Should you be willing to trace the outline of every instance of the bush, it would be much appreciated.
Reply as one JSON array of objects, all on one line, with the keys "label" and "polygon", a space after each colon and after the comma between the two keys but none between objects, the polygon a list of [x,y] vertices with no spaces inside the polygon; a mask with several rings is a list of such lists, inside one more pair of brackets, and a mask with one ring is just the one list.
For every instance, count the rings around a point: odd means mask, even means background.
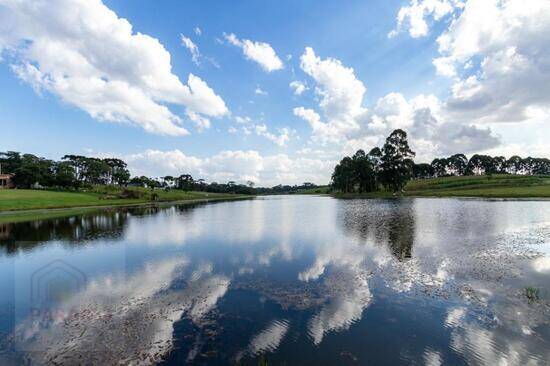
[{"label": "bush", "polygon": [[143,192],[136,190],[125,189],[119,194],[119,198],[128,199],[139,199],[143,198],[144,195]]}]

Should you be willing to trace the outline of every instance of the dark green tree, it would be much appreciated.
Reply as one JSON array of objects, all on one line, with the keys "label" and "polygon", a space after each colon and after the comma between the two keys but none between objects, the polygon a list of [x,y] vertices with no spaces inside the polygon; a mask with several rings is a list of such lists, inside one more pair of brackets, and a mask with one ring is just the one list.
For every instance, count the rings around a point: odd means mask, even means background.
[{"label": "dark green tree", "polygon": [[66,161],[58,162],[54,165],[55,174],[54,180],[56,186],[64,188],[74,188],[78,187],[79,182],[77,181],[75,172],[74,168],[71,163]]},{"label": "dark green tree", "polygon": [[446,167],[446,173],[450,175],[461,176],[465,175],[467,171],[468,161],[467,157],[463,154],[455,154],[446,159],[447,166]]},{"label": "dark green tree", "polygon": [[191,175],[187,174],[181,174],[177,179],[177,188],[186,191],[190,191],[192,190],[194,185],[194,181]]},{"label": "dark green tree", "polygon": [[518,174],[521,172],[522,166],[522,158],[516,155],[515,155],[511,157],[506,161],[506,167],[505,165],[506,172],[507,172],[511,174]]},{"label": "dark green tree", "polygon": [[352,156],[352,174],[353,190],[361,193],[370,192],[376,190],[376,174],[374,170],[373,165],[368,157],[363,150],[359,150]]},{"label": "dark green tree", "polygon": [[385,187],[395,192],[402,190],[412,175],[412,168],[414,163],[412,159],[416,154],[409,148],[406,132],[400,129],[396,129],[388,137],[382,149],[381,168],[380,180]]},{"label": "dark green tree", "polygon": [[447,168],[448,162],[447,164],[447,159],[443,158],[435,158],[431,163],[431,167],[433,171],[434,176],[438,177],[442,177],[447,175]]},{"label": "dark green tree", "polygon": [[419,164],[414,164],[413,169],[413,177],[416,179],[425,179],[430,178],[434,176],[434,171],[433,167],[429,164],[423,163]]},{"label": "dark green tree", "polygon": [[332,175],[331,182],[331,186],[335,189],[343,192],[348,193],[353,191],[354,176],[353,171],[353,162],[352,158],[348,157],[344,157],[336,166]]}]

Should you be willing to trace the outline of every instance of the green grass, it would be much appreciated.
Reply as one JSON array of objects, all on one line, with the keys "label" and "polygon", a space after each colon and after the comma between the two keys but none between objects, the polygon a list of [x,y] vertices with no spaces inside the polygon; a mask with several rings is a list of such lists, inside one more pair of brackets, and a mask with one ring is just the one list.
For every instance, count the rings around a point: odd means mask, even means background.
[{"label": "green grass", "polygon": [[[501,174],[501,175],[481,176],[446,177],[440,178],[422,179],[410,181],[405,188],[403,193],[398,194],[398,196],[454,197],[473,197],[496,198],[550,198],[550,176],[521,176]],[[362,197],[369,198],[390,197],[395,196],[390,192],[382,191],[363,194],[335,194],[336,197],[347,198]]]},{"label": "green grass", "polygon": [[49,209],[40,210],[20,211],[7,211],[0,213],[0,224],[7,223],[13,224],[14,223],[39,220],[52,219],[98,212],[103,209],[110,209],[106,207],[99,208],[95,207],[88,207],[86,208],[79,208]]},{"label": "green grass", "polygon": [[14,189],[16,190],[0,190],[0,211],[38,210],[42,209],[65,208],[99,206],[110,206],[129,205],[145,203],[156,201],[164,202],[169,201],[203,200],[236,198],[241,196],[230,194],[221,194],[201,192],[186,192],[174,190],[165,191],[161,190],[152,191],[148,189],[138,188],[131,188],[132,191],[136,191],[139,198],[118,198],[123,189],[117,187],[97,186],[86,191],[78,192]]},{"label": "green grass", "polygon": [[408,183],[405,189],[405,195],[412,196],[431,196],[442,197],[447,196],[505,198],[519,198],[550,197],[550,176],[522,176],[508,175],[500,174],[502,175],[482,176],[449,177],[417,180]]}]

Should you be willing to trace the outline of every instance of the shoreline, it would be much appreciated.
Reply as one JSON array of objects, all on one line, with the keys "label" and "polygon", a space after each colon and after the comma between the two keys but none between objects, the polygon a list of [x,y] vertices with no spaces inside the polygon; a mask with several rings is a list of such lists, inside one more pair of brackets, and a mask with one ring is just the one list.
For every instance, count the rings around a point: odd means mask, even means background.
[{"label": "shoreline", "polygon": [[446,199],[459,199],[482,200],[509,201],[550,201],[550,197],[540,196],[531,196],[533,197],[525,196],[484,196],[480,195],[478,196],[456,195],[417,195],[413,194],[409,195],[380,195],[358,194],[317,194],[320,196],[326,196],[341,199],[391,199],[414,198]]},{"label": "shoreline", "polygon": [[222,197],[202,198],[178,200],[166,201],[155,201],[131,203],[125,203],[105,205],[74,206],[66,207],[58,207],[16,210],[8,210],[0,211],[0,223],[11,223],[61,217],[71,215],[75,215],[93,212],[107,211],[115,209],[156,207],[160,206],[181,205],[187,205],[214,202],[232,201],[252,199],[258,197],[251,195],[240,195],[233,197],[228,196]]},{"label": "shoreline", "polygon": [[[19,222],[61,217],[81,214],[119,209],[154,207],[176,205],[188,205],[215,202],[232,201],[252,199],[263,196],[261,195],[241,195],[233,197],[229,196],[219,197],[186,199],[180,200],[158,201],[148,201],[132,203],[126,203],[103,205],[74,206],[13,210],[8,210],[0,211],[0,223],[15,223]],[[316,196],[331,197],[337,199],[402,199],[406,198],[451,199],[483,200],[498,201],[550,201],[550,197],[538,196],[486,196],[446,195],[426,195],[405,194],[395,195],[379,192],[358,194],[358,193],[341,194],[319,193],[314,194],[310,193],[298,193],[292,194],[298,196]]]}]

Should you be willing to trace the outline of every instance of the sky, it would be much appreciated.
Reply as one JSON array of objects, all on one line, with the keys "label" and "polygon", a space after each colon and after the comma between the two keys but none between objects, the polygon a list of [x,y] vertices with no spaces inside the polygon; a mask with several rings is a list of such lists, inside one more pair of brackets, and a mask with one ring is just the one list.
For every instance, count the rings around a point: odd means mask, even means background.
[{"label": "sky", "polygon": [[236,1],[0,0],[0,151],[15,150],[55,159],[71,154],[125,159],[133,175],[158,176],[188,174],[211,182],[252,181],[259,185],[328,183],[335,164],[345,155],[383,145],[385,137],[398,127],[407,132],[418,163],[457,153],[550,157],[550,0],[488,0]]}]

